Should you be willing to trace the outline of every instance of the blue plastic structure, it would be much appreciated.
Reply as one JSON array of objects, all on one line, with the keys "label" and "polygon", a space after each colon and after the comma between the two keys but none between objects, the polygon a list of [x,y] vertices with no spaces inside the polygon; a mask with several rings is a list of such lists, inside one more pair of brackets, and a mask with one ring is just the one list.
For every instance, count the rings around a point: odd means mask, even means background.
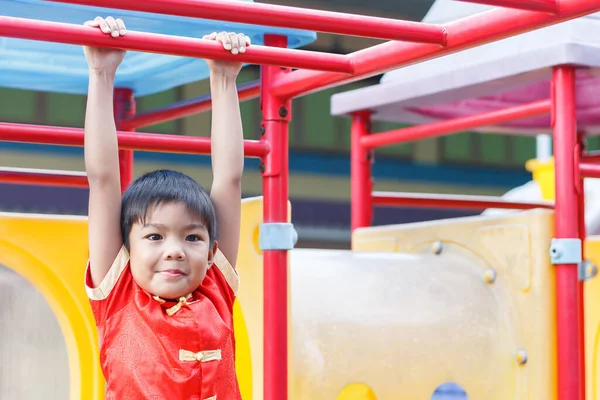
[{"label": "blue plastic structure", "polygon": [[[288,37],[288,47],[299,48],[316,40],[316,33],[312,32],[173,16],[74,5],[36,0],[0,0],[0,15],[65,23],[81,24],[98,16],[110,16],[123,19],[126,23],[128,30],[199,38],[212,32],[229,31],[244,33],[250,37],[253,44],[263,45],[263,34],[280,34]],[[0,38],[0,87],[52,92],[83,94],[87,93],[88,77],[88,70],[81,46],[7,38]],[[159,92],[208,77],[209,73],[206,63],[201,59],[136,52],[128,52],[117,73],[116,86],[131,88],[138,97]]]}]

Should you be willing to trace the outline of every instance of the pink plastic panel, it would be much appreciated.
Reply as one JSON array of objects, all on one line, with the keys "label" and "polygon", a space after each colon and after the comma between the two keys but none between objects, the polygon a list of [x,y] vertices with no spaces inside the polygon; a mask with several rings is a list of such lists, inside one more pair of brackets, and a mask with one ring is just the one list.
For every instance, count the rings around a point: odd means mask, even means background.
[{"label": "pink plastic panel", "polygon": [[[446,104],[408,108],[409,111],[425,116],[442,120],[447,119],[472,115],[550,98],[551,94],[551,88],[550,81],[544,81],[515,90],[509,91],[499,95],[482,97],[473,99],[464,100]],[[580,129],[600,125],[600,77],[592,75],[588,70],[580,70],[577,74],[577,84],[576,88],[577,96],[577,113],[578,125]],[[550,115],[532,117],[505,123],[499,126],[507,127],[531,129],[539,128],[546,129],[550,126]]]}]

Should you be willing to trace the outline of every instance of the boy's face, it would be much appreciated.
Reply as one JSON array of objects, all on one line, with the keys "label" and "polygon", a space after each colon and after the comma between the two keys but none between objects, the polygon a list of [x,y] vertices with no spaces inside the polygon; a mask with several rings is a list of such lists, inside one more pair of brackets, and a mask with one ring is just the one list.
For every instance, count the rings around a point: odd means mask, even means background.
[{"label": "boy's face", "polygon": [[211,249],[208,232],[203,221],[188,211],[184,203],[178,202],[160,203],[154,209],[149,209],[145,224],[137,223],[133,224],[130,236],[130,264],[133,278],[140,287],[153,295],[166,299],[176,299],[192,292],[198,288],[202,282],[208,269],[212,264],[216,248],[216,241]]}]

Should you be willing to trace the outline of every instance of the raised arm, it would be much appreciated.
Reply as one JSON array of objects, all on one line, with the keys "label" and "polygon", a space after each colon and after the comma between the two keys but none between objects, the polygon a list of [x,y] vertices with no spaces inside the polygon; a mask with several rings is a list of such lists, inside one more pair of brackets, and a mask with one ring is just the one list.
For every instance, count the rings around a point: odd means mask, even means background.
[{"label": "raised arm", "polygon": [[[241,182],[244,164],[242,123],[236,85],[236,79],[242,67],[242,63],[237,63],[217,61],[207,61],[211,70],[210,81],[212,100],[211,152],[212,156],[213,181],[211,191],[211,198],[216,209],[219,238],[218,242],[220,250],[234,267],[237,260],[240,232],[241,208]],[[221,41],[225,50],[230,51],[234,54],[243,53],[246,47],[250,45],[250,39],[241,34],[227,33],[223,33],[205,36],[205,39]]]},{"label": "raised arm", "polygon": [[[114,80],[117,68],[123,59],[126,52],[119,50],[84,47],[84,51],[89,67],[89,84],[85,122],[84,150],[85,166],[90,188],[88,213],[89,217],[88,229],[91,277],[95,288],[102,282],[122,245],[120,221],[121,197],[117,138],[113,107],[113,96]],[[98,28],[116,38],[125,34],[125,27],[122,21],[111,18],[103,19],[99,17],[93,21],[85,22],[89,26]]]}]

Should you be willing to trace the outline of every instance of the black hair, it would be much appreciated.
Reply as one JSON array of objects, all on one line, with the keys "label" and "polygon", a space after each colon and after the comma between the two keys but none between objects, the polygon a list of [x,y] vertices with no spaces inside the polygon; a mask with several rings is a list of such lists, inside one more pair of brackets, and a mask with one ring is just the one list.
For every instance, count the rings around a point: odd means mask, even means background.
[{"label": "black hair", "polygon": [[129,250],[129,237],[134,223],[144,223],[149,207],[155,207],[162,203],[175,202],[183,202],[189,211],[200,218],[208,230],[211,248],[217,237],[217,227],[215,210],[209,195],[205,189],[192,178],[182,173],[169,170],[157,170],[145,174],[132,182],[123,195],[121,209],[121,229],[124,246]]}]

